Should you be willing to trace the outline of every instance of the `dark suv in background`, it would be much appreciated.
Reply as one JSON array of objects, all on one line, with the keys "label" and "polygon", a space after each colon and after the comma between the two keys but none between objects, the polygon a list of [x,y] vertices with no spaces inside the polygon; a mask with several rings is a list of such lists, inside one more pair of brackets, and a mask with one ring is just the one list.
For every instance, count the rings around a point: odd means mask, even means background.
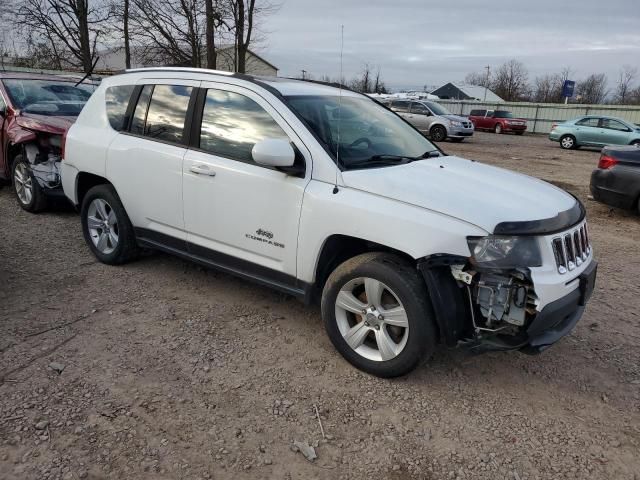
[{"label": "dark suv in background", "polygon": [[51,75],[29,74],[18,72],[0,72],[0,182],[12,182],[19,205],[27,211],[36,212],[45,208],[48,196],[62,196],[62,191],[58,166],[61,158],[62,137],[75,120],[95,88],[94,84],[85,82],[78,85],[78,79]]}]

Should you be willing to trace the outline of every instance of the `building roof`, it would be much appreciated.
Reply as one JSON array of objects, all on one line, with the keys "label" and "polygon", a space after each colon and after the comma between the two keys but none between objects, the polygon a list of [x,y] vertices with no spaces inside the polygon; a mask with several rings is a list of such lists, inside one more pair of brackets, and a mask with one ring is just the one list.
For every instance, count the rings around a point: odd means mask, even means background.
[{"label": "building roof", "polygon": [[[261,61],[277,71],[280,69],[268,61],[263,57],[259,55],[251,49],[247,49],[247,53],[248,53],[259,59]],[[231,44],[226,44],[228,45],[221,45],[215,48],[217,52],[221,52],[230,49],[234,49],[235,51],[235,45]]]},{"label": "building roof", "polygon": [[438,96],[438,91],[450,85],[459,91],[467,97],[474,100],[492,102],[499,102],[503,104],[504,100],[489,89],[483,86],[471,85],[450,82],[431,92]]}]

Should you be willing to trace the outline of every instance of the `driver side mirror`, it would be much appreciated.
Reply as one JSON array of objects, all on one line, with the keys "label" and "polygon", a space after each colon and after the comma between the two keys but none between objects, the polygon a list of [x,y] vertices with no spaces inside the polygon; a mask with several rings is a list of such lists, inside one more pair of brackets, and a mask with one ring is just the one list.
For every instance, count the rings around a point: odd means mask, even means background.
[{"label": "driver side mirror", "polygon": [[293,148],[290,143],[286,140],[274,138],[267,138],[256,143],[252,149],[252,157],[256,164],[272,167],[290,167],[294,165],[295,159],[295,153]]}]

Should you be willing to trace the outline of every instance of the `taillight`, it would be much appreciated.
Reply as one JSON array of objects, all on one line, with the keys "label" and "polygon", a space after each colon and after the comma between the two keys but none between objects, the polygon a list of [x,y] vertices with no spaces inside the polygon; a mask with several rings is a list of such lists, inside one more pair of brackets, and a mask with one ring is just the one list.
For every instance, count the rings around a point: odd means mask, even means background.
[{"label": "taillight", "polygon": [[64,160],[65,156],[65,149],[66,145],[67,135],[68,130],[66,130],[63,135],[62,137],[61,144],[61,159]]},{"label": "taillight", "polygon": [[603,169],[607,169],[611,168],[617,164],[620,163],[616,159],[608,155],[604,154],[602,154],[599,161],[598,166],[598,168]]},{"label": "taillight", "polygon": [[553,123],[551,127],[551,130],[555,130],[555,129],[558,125],[557,123]]}]

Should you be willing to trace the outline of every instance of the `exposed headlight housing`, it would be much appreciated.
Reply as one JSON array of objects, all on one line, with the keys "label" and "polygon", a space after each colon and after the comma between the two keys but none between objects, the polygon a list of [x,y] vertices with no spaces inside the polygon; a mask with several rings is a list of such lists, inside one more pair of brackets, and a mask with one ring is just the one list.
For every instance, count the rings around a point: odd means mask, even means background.
[{"label": "exposed headlight housing", "polygon": [[470,259],[471,263],[480,267],[505,269],[523,267],[538,267],[542,265],[542,261],[539,244],[536,237],[527,237],[497,236],[492,235],[484,237],[466,237],[471,254]]}]

